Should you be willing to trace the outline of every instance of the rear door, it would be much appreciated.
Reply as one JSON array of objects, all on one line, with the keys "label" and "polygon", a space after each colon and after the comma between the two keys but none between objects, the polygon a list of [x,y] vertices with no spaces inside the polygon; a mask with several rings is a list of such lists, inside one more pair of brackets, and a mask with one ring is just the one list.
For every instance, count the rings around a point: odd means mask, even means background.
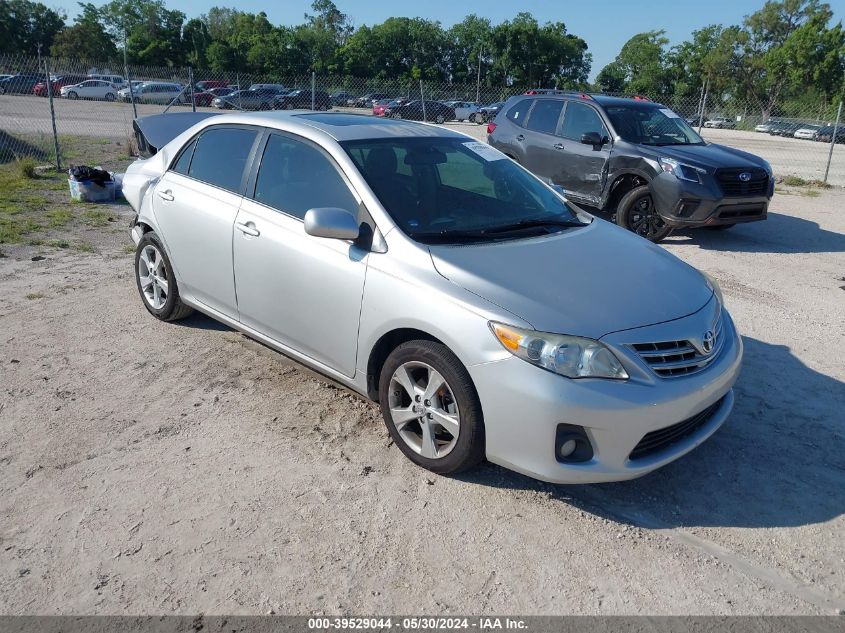
[{"label": "rear door", "polygon": [[609,142],[599,147],[583,144],[579,141],[584,133],[595,132],[602,138],[610,137],[597,110],[584,101],[569,100],[567,104],[559,134],[566,153],[565,160],[558,161],[556,168],[555,184],[559,184],[571,196],[594,206],[599,205],[604,181],[606,177],[606,168],[612,147]]},{"label": "rear door", "polygon": [[562,139],[556,135],[565,105],[565,101],[558,99],[536,99],[524,125],[522,145],[524,146],[523,163],[527,168],[544,179],[555,184],[560,184],[561,166],[566,160],[565,146]]},{"label": "rear door", "polygon": [[253,127],[217,125],[207,128],[185,147],[156,186],[154,200],[155,216],[183,294],[231,318],[237,318],[232,259],[232,242],[233,226],[242,198],[245,168],[252,158],[258,134]]}]

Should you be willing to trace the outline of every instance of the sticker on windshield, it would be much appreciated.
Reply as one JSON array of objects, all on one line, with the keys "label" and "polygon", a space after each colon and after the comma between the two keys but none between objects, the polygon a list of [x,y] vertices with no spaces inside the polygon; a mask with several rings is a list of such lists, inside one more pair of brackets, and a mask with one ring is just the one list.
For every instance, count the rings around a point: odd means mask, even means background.
[{"label": "sticker on windshield", "polygon": [[504,154],[486,144],[479,142],[465,142],[463,145],[487,161],[501,160],[507,158]]},{"label": "sticker on windshield", "polygon": [[680,118],[680,116],[671,110],[667,108],[663,108],[659,110],[659,111],[669,118]]}]

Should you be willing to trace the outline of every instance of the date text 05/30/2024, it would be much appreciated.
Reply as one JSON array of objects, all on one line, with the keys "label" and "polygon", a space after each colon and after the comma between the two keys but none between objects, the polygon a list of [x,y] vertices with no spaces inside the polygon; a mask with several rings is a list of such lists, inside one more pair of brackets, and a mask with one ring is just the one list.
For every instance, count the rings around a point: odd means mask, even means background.
[{"label": "date text 05/30/2024", "polygon": [[308,619],[308,630],[371,630],[388,629],[411,630],[499,630],[525,630],[527,626],[525,621],[520,619],[504,617],[400,617],[317,617]]}]

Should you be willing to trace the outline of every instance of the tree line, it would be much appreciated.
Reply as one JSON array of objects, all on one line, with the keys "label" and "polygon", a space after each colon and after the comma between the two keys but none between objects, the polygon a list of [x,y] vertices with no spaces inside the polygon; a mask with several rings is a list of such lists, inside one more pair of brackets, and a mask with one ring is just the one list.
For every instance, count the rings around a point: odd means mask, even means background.
[{"label": "tree line", "polygon": [[599,72],[594,85],[588,82],[592,60],[586,41],[568,31],[563,21],[541,23],[525,11],[499,24],[473,14],[446,30],[438,21],[394,16],[378,24],[357,26],[330,0],[317,0],[298,26],[273,25],[263,12],[255,14],[228,7],[213,7],[202,15],[189,19],[181,11],[168,9],[164,0],[115,0],[99,5],[80,1],[80,11],[71,25],[61,13],[32,0],[0,0],[0,54],[48,54],[58,57],[122,64],[124,41],[127,60],[132,65],[174,67],[189,66],[212,73],[237,72],[273,79],[314,72],[382,79],[413,79],[474,84],[478,80],[484,87],[511,86],[552,87],[657,96],[668,101],[689,102],[706,91],[720,102],[741,101],[754,103],[765,115],[836,102],[842,96],[845,61],[845,33],[840,22],[834,24],[831,6],[818,0],[770,0],[738,25],[709,25],[692,33],[690,39],[671,48],[663,30],[637,34],[624,44],[616,58]]}]

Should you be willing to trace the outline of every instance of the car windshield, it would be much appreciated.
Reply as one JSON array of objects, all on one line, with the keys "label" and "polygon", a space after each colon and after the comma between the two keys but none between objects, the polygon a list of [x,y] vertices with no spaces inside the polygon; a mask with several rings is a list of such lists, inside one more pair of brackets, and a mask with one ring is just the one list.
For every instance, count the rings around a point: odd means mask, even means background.
[{"label": "car windshield", "polygon": [[605,106],[606,112],[614,128],[621,138],[632,143],[657,146],[676,145],[703,145],[704,141],[689,125],[685,120],[671,110],[655,104],[645,106],[638,104]]},{"label": "car windshield", "polygon": [[463,138],[430,138],[408,137],[349,141],[341,143],[388,212],[401,229],[412,238],[423,243],[448,243],[486,241],[542,235],[588,224],[591,217],[576,212],[562,198],[508,158],[488,145]]}]

